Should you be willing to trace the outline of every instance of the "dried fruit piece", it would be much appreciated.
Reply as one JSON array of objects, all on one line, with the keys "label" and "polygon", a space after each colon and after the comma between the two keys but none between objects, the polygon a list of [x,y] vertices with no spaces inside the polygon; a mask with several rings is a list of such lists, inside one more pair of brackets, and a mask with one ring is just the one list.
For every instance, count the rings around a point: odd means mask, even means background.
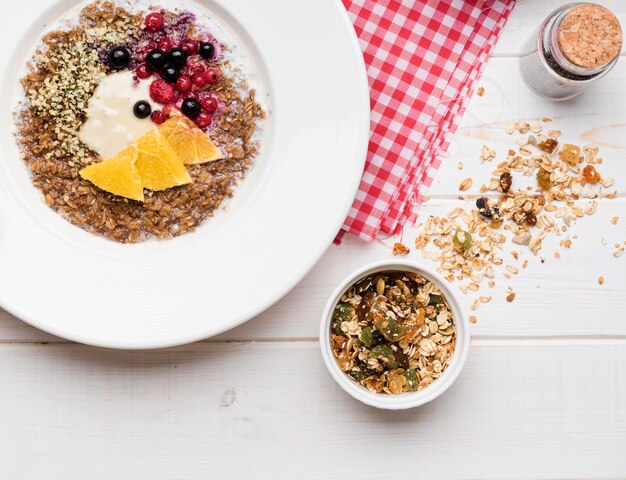
[{"label": "dried fruit piece", "polygon": [[548,137],[536,145],[539,149],[546,152],[550,154],[553,154],[555,150],[556,150],[558,146],[558,142],[556,139]]},{"label": "dried fruit piece", "polygon": [[404,372],[404,374],[407,380],[407,387],[409,391],[415,391],[418,389],[419,383],[419,377],[418,377],[416,369],[409,369]]},{"label": "dried fruit piece", "polygon": [[538,171],[536,176],[539,187],[545,190],[550,190],[553,185],[552,181],[550,177],[550,172],[541,167]]},{"label": "dried fruit piece", "polygon": [[593,165],[588,165],[583,168],[582,174],[585,179],[588,183],[594,184],[600,181],[601,177],[599,173],[598,173]]},{"label": "dried fruit piece", "polygon": [[436,294],[432,294],[432,292],[429,296],[429,305],[440,305],[444,303],[444,299],[442,295]]},{"label": "dried fruit piece", "polygon": [[535,226],[538,220],[536,215],[534,212],[530,211],[531,212],[526,212],[525,217],[525,221],[527,225],[531,226]]},{"label": "dried fruit piece", "polygon": [[393,255],[406,255],[410,253],[410,249],[403,244],[399,242],[394,243],[393,251]]},{"label": "dried fruit piece", "polygon": [[500,219],[500,211],[498,206],[496,205],[491,206],[489,200],[485,197],[479,197],[476,202],[476,206],[480,214],[484,216],[485,218],[490,219],[496,221]]},{"label": "dried fruit piece", "polygon": [[333,315],[333,319],[342,322],[350,320],[354,314],[354,310],[349,304],[345,303],[339,303],[335,308]]},{"label": "dried fruit piece", "polygon": [[508,172],[503,172],[500,177],[499,181],[500,187],[503,193],[508,193],[512,185],[512,180],[513,182],[512,175]]},{"label": "dried fruit piece", "polygon": [[581,150],[578,146],[570,144],[564,144],[559,154],[559,158],[563,161],[573,166],[579,165],[581,158]]},{"label": "dried fruit piece", "polygon": [[377,345],[372,349],[370,353],[370,357],[380,360],[386,363],[387,367],[393,369],[397,368],[398,365],[393,351],[390,346],[386,345]]},{"label": "dried fruit piece", "polygon": [[360,340],[368,347],[372,347],[377,344],[376,343],[376,342],[373,335],[373,331],[372,327],[368,326],[364,328],[363,329],[359,337]]},{"label": "dried fruit piece", "polygon": [[397,321],[390,317],[388,317],[377,321],[375,324],[376,327],[388,341],[393,342],[399,341],[405,334],[405,329],[400,326]]},{"label": "dried fruit piece", "polygon": [[348,375],[354,379],[354,380],[359,381],[364,380],[368,375],[367,373],[359,370],[355,370],[348,372]]},{"label": "dried fruit piece", "polygon": [[471,235],[467,232],[463,230],[457,229],[453,238],[453,242],[459,250],[466,252],[470,248],[472,239]]}]

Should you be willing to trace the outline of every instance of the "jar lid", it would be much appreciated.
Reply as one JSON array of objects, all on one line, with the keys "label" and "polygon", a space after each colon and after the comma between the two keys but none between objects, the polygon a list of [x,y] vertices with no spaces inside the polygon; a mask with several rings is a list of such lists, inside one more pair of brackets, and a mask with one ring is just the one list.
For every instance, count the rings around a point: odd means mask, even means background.
[{"label": "jar lid", "polygon": [[613,60],[620,52],[623,39],[622,30],[618,20],[612,12],[604,7],[596,4],[587,3],[576,6],[564,16],[558,27],[557,35],[560,49],[564,57],[573,64],[585,68],[596,68],[604,66]]}]

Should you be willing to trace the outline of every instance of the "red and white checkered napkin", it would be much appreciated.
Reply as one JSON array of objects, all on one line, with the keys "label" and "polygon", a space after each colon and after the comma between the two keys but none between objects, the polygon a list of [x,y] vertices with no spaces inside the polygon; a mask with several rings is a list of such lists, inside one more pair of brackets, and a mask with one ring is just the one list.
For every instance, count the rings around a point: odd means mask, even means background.
[{"label": "red and white checkered napkin", "polygon": [[370,87],[371,107],[371,135],[365,169],[357,195],[342,230],[371,241],[378,233],[397,234],[407,221],[415,219],[414,208],[429,186],[463,114],[476,82],[514,4],[515,0],[388,0],[377,2],[370,0],[343,0],[360,42],[366,64]]}]

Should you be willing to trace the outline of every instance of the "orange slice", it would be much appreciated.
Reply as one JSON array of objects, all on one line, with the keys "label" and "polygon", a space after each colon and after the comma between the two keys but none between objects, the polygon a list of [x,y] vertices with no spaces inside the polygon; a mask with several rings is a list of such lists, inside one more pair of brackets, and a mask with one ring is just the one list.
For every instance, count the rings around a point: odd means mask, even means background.
[{"label": "orange slice", "polygon": [[181,115],[173,115],[164,123],[159,128],[159,130],[171,145],[178,155],[184,164],[200,164],[222,159],[223,156],[221,152],[202,130],[197,127],[194,123]]},{"label": "orange slice", "polygon": [[143,186],[141,177],[136,167],[136,163],[138,159],[138,152],[135,146],[131,145],[118,154],[116,157],[99,162],[86,167],[79,172],[80,176],[105,191],[127,198],[144,202]]},{"label": "orange slice", "polygon": [[152,190],[163,190],[188,183],[192,181],[184,165],[174,149],[169,143],[160,133],[158,129],[153,129],[144,135],[137,141],[136,145],[138,152],[138,157],[136,165],[143,187]]}]

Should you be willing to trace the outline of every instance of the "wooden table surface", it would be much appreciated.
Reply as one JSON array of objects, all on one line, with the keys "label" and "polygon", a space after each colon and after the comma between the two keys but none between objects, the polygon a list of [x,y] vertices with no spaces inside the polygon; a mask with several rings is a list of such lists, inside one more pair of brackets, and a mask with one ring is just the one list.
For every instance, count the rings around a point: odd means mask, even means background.
[{"label": "wooden table surface", "polygon": [[[554,237],[544,243],[545,264],[526,252],[530,267],[510,280],[497,276],[497,286],[489,291],[495,301],[477,309],[468,363],[456,384],[442,397],[427,406],[404,412],[383,412],[359,404],[339,389],[323,366],[317,342],[320,315],[327,297],[343,277],[363,264],[392,255],[383,243],[366,244],[349,237],[341,247],[332,246],[303,282],[273,308],[244,325],[218,337],[192,345],[157,351],[111,351],[79,345],[42,333],[0,310],[0,479],[192,479],[225,478],[287,479],[374,478],[626,478],[626,255],[614,259],[612,244],[626,241],[626,58],[609,75],[573,101],[556,103],[540,99],[528,91],[519,76],[517,55],[525,36],[563,0],[527,0],[518,2],[480,82],[486,95],[473,99],[446,162],[438,173],[429,202],[419,209],[420,215],[443,214],[458,203],[459,180],[472,175],[475,188],[487,178],[493,164],[480,164],[477,153],[485,143],[502,155],[515,139],[504,132],[503,125],[521,118],[552,117],[567,141],[599,144],[604,160],[600,172],[615,177],[618,199],[601,201],[596,215],[579,220],[571,231],[579,236],[569,250],[560,248]],[[614,10],[626,27],[626,1],[607,0],[600,2]],[[504,301],[508,285],[518,293],[514,303]],[[416,232],[407,227],[404,240],[411,245]],[[624,216],[615,226],[609,221],[615,214]],[[414,250],[408,258],[422,260]],[[457,169],[458,160],[465,164],[463,172]]]}]

